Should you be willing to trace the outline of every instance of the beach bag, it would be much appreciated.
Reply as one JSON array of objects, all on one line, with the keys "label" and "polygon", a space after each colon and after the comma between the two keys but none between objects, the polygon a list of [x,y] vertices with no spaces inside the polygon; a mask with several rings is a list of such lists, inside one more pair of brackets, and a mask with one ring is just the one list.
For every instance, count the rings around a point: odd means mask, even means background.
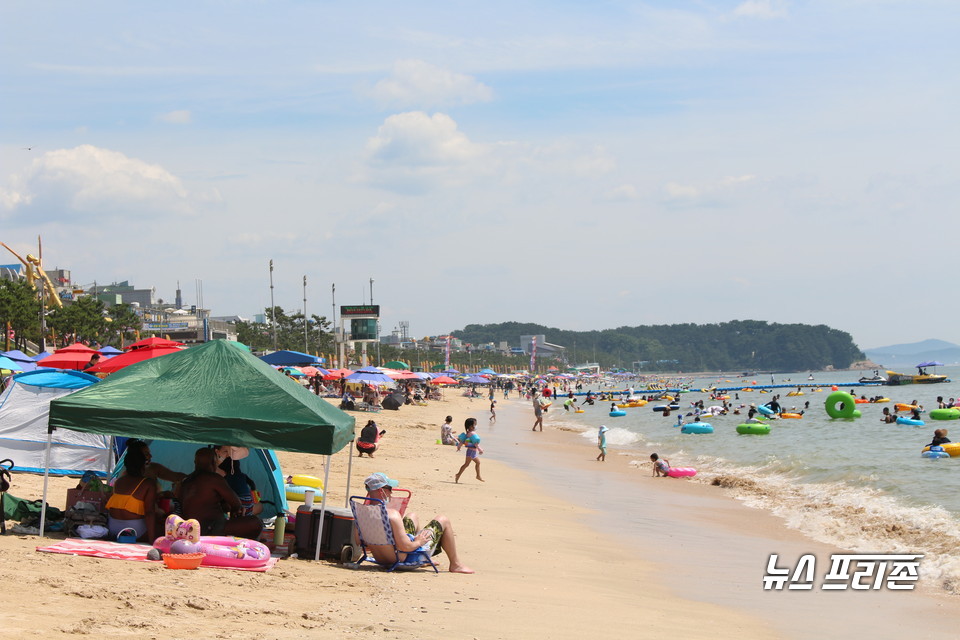
[{"label": "beach bag", "polygon": [[13,461],[9,459],[0,460],[0,494],[6,493],[9,489],[12,478],[10,472],[14,467]]}]

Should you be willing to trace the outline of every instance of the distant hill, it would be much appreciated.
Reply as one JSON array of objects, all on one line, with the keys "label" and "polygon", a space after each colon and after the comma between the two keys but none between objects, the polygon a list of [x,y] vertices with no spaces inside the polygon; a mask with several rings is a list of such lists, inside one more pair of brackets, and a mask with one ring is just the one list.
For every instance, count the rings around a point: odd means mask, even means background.
[{"label": "distant hill", "polygon": [[935,339],[928,339],[920,342],[879,347],[865,350],[866,357],[890,369],[902,369],[911,368],[922,362],[929,361],[938,361],[948,365],[960,364],[960,346],[946,341]]}]

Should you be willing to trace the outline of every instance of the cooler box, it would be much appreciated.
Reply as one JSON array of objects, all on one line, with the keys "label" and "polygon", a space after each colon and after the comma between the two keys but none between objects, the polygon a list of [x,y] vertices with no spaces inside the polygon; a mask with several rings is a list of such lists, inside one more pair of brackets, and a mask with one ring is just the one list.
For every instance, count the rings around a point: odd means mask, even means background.
[{"label": "cooler box", "polygon": [[[355,544],[353,540],[354,522],[352,511],[348,508],[340,508],[327,506],[320,549],[320,558],[341,561],[352,561]],[[295,528],[296,544],[296,551],[300,559],[314,559],[316,552],[316,543],[322,509],[314,507],[312,511],[306,511],[302,506],[297,513]],[[342,555],[345,547],[349,547],[349,558]]]}]

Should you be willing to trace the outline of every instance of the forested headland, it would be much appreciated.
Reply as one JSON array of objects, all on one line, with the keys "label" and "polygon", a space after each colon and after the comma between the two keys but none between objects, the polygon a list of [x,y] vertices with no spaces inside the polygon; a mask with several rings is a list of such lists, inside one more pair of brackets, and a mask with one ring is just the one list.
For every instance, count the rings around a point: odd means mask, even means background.
[{"label": "forested headland", "polygon": [[799,371],[849,368],[851,364],[865,358],[850,334],[824,325],[782,324],[751,320],[739,320],[715,324],[681,324],[626,327],[588,331],[571,331],[530,323],[509,322],[483,325],[473,324],[451,334],[464,342],[475,345],[505,341],[511,346],[518,346],[521,335],[544,335],[547,342],[565,347],[568,364],[598,362],[602,366],[644,371]]}]

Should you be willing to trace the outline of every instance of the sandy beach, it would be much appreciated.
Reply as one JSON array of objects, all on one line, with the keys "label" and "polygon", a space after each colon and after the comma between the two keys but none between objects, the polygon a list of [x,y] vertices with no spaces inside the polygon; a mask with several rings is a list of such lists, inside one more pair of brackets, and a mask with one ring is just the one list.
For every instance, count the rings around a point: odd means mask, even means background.
[{"label": "sandy beach", "polygon": [[[514,399],[498,404],[499,422],[488,426],[485,401],[465,399],[450,389],[443,401],[374,414],[357,413],[358,429],[371,416],[387,431],[374,459],[353,457],[352,494],[360,493],[364,476],[382,470],[414,493],[410,508],[425,517],[442,512],[454,522],[462,559],[478,572],[473,575],[450,574],[441,555],[439,576],[427,571],[388,573],[370,566],[355,571],[329,562],[283,559],[267,574],[222,570],[172,571],[159,564],[37,553],[38,537],[9,534],[0,539],[0,561],[7,595],[0,617],[6,637],[32,637],[39,628],[47,634],[142,638],[287,638],[385,635],[400,638],[486,638],[616,636],[653,637],[667,633],[686,638],[803,638],[848,633],[888,637],[916,631],[918,619],[936,619],[936,626],[924,625],[924,637],[951,637],[960,616],[957,600],[925,592],[838,592],[762,591],[762,579],[769,553],[780,553],[785,566],[805,552],[825,558],[837,550],[808,540],[768,514],[741,505],[718,488],[676,480],[651,479],[649,466],[637,464],[637,453],[611,451],[606,464],[593,461],[597,449],[584,446],[581,436],[553,428],[548,416],[544,433],[532,433],[528,404]],[[468,470],[456,485],[452,477],[464,459],[454,448],[435,444],[443,418],[449,413],[458,429],[469,416],[477,416],[486,453],[482,458],[483,484]],[[323,476],[323,457],[278,452],[285,473]],[[348,461],[345,450],[331,459],[329,502],[343,507]],[[42,476],[16,474],[10,493],[23,498],[41,497]],[[76,479],[55,478],[50,481],[50,503],[60,507]]]}]

